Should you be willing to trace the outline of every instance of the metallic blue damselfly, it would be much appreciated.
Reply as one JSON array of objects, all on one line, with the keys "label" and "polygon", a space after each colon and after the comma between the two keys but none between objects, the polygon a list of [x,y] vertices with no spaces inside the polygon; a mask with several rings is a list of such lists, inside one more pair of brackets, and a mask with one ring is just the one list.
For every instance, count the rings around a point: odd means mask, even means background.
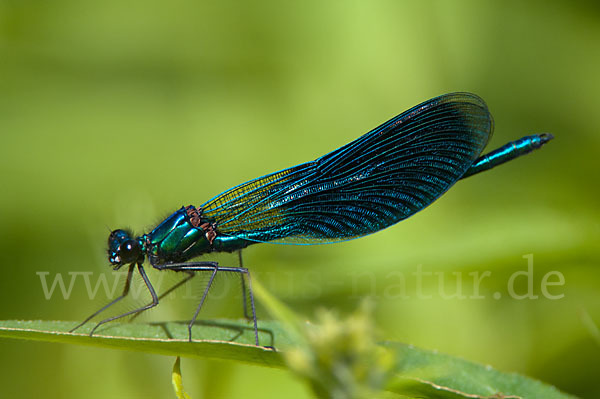
[{"label": "metallic blue damselfly", "polygon": [[[127,316],[134,316],[157,305],[160,299],[191,279],[198,271],[211,274],[199,304],[188,326],[189,340],[192,341],[192,328],[218,272],[235,272],[241,277],[245,315],[248,307],[245,298],[249,297],[256,345],[259,345],[256,314],[249,271],[241,265],[241,252],[238,267],[224,267],[215,262],[190,260],[204,254],[214,252],[235,252],[255,243],[317,244],[335,242],[361,237],[383,229],[409,217],[428,206],[459,180],[494,167],[537,149],[553,138],[551,134],[544,133],[523,137],[486,154],[481,155],[493,132],[493,120],[484,101],[476,95],[465,93],[451,93],[431,99],[408,110],[353,141],[315,160],[254,179],[230,189],[199,206],[185,206],[173,213],[150,232],[136,238],[130,231],[120,229],[111,232],[108,241],[108,258],[114,269],[129,265],[125,288],[121,295],[86,319],[71,331],[75,330],[128,294],[134,270],[138,270],[152,298],[152,302],[140,308],[101,321],[90,331],[91,336],[100,325]],[[146,258],[155,269],[185,272],[186,277],[161,295],[157,295],[142,266]]]}]

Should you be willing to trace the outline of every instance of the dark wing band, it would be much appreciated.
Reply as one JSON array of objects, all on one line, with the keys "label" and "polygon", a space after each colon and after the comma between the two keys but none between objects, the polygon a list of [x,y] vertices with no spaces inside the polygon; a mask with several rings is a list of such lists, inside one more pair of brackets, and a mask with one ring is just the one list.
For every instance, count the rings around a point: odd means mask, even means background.
[{"label": "dark wing band", "polygon": [[470,93],[452,93],[432,99],[410,109],[346,145],[312,162],[302,164],[249,181],[225,192],[202,205],[204,216],[216,222],[219,234],[263,242],[273,241],[294,244],[310,244],[345,240],[369,234],[385,228],[402,220],[425,208],[450,188],[462,176],[484,149],[493,131],[493,121],[483,100]]}]

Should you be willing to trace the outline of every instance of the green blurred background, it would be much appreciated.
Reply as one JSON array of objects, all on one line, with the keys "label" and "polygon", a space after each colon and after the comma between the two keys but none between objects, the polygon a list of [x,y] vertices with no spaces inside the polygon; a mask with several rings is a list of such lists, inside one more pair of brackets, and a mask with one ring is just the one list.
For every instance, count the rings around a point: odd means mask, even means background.
[{"label": "green blurred background", "polygon": [[[50,283],[56,274],[79,271],[110,274],[105,253],[107,229],[128,226],[141,233],[182,205],[199,204],[227,188],[254,177],[315,158],[355,138],[398,113],[433,96],[452,91],[471,91],[486,99],[497,126],[489,149],[528,134],[549,130],[557,138],[541,151],[460,183],[424,212],[390,229],[362,239],[334,245],[304,247],[260,245],[245,250],[245,263],[269,290],[308,318],[320,306],[336,309],[342,315],[354,309],[363,296],[375,297],[381,338],[405,342],[535,377],[585,398],[599,398],[600,344],[586,319],[600,323],[598,245],[600,237],[598,202],[600,131],[600,9],[596,2],[366,1],[239,2],[153,1],[0,0],[0,267],[0,319],[48,319],[81,320],[107,299],[101,296],[90,300],[80,279],[68,301],[56,293],[46,301],[38,272],[47,271]],[[173,398],[170,380],[172,358],[75,346],[1,340],[0,396],[18,398]],[[183,360],[184,385],[192,397],[311,398],[304,384],[285,372],[231,362]],[[533,254],[535,300],[509,298],[506,284],[513,273],[527,269],[526,254]],[[143,320],[186,319],[194,305],[172,300]],[[481,284],[480,299],[444,298],[456,290],[459,273],[464,295],[473,295],[470,272],[492,272]],[[539,284],[549,271],[561,271],[566,284],[548,289],[565,297],[554,300],[543,297]],[[212,302],[204,317],[238,317],[235,305],[224,299]],[[435,275],[424,277],[424,298],[419,298],[415,272],[420,268]],[[525,278],[518,278],[517,291],[527,290]],[[268,317],[259,306],[259,317]]]}]

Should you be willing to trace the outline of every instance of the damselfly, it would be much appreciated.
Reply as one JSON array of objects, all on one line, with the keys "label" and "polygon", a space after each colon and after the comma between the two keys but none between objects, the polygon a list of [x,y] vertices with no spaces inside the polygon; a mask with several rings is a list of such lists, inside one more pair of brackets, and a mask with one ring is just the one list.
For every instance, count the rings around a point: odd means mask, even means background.
[{"label": "damselfly", "polygon": [[[157,305],[160,299],[191,279],[198,272],[207,272],[210,276],[198,306],[188,326],[189,340],[192,341],[192,328],[218,272],[235,272],[241,277],[245,314],[247,310],[246,297],[250,299],[255,342],[259,346],[255,306],[249,273],[240,260],[238,267],[223,267],[216,262],[191,260],[206,253],[239,251],[254,243],[317,244],[343,241],[367,235],[388,227],[424,209],[459,180],[494,167],[537,149],[553,138],[551,134],[530,135],[509,143],[485,155],[481,155],[493,132],[493,120],[484,101],[476,95],[465,93],[451,93],[434,98],[410,109],[353,141],[315,160],[254,179],[230,189],[199,206],[187,205],[176,211],[149,233],[136,237],[130,231],[119,229],[111,232],[108,241],[109,260],[114,269],[129,266],[125,287],[121,295],[83,321],[72,332],[128,294],[134,270],[138,270],[152,298],[152,302],[140,308],[100,321],[89,334],[105,323],[128,316],[134,316]],[[155,269],[184,272],[186,277],[161,295],[157,295],[143,267],[146,258]]]}]

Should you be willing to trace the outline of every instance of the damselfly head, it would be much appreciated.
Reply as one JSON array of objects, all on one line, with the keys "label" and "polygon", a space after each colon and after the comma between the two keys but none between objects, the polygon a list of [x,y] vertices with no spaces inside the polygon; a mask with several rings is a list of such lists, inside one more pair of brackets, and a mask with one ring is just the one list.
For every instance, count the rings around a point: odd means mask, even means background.
[{"label": "damselfly head", "polygon": [[142,262],[144,257],[142,249],[138,241],[133,238],[131,232],[119,229],[111,232],[108,241],[108,254],[109,260],[116,270],[125,264],[129,264],[138,262]]}]

